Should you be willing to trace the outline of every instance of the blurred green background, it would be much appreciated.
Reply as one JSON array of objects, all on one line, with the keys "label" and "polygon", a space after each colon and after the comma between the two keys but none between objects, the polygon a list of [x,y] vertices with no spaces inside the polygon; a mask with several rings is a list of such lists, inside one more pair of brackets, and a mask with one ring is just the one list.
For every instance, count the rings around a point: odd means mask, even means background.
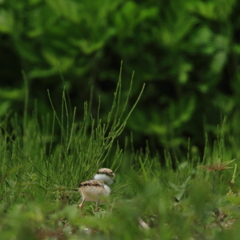
[{"label": "blurred green background", "polygon": [[61,101],[63,89],[67,92],[69,103],[72,107],[77,106],[77,119],[81,119],[83,114],[83,102],[90,100],[93,114],[97,113],[100,94],[101,98],[101,117],[105,119],[111,105],[120,70],[121,61],[123,61],[122,82],[122,97],[126,97],[132,75],[134,70],[134,83],[130,103],[135,101],[144,83],[146,87],[140,102],[129,120],[123,136],[134,132],[134,142],[136,147],[144,146],[147,138],[150,148],[171,149],[177,147],[186,149],[188,140],[199,149],[203,149],[206,132],[214,138],[216,126],[223,120],[224,116],[232,116],[240,107],[240,77],[239,68],[240,46],[240,2],[233,0],[150,0],[146,1],[106,0],[23,0],[0,0],[0,119],[18,112],[23,115],[25,107],[30,113],[37,106],[39,113],[43,115],[52,110],[47,91],[48,88],[56,111],[61,111]]}]

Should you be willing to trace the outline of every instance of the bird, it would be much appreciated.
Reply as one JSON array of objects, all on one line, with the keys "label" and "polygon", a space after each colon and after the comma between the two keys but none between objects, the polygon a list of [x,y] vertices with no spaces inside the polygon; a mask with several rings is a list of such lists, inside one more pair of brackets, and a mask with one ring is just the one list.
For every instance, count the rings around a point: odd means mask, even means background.
[{"label": "bird", "polygon": [[79,190],[82,196],[82,201],[79,206],[80,210],[82,211],[84,204],[87,201],[95,201],[96,205],[95,212],[98,212],[98,207],[101,201],[105,198],[109,196],[111,191],[110,187],[107,185],[111,185],[114,181],[115,183],[115,174],[111,169],[107,168],[102,168],[97,171],[97,172],[94,177],[94,179],[85,181],[79,184]]}]

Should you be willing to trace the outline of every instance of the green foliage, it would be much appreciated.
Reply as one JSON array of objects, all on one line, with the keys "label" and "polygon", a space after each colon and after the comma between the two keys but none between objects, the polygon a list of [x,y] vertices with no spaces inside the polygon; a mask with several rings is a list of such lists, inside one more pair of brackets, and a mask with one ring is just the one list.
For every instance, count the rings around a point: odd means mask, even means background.
[{"label": "green foliage", "polygon": [[[177,152],[173,155],[166,151],[163,162],[160,154],[153,154],[147,145],[145,149],[135,150],[133,142],[134,134],[129,138],[125,138],[125,148],[121,148],[116,140],[122,132],[132,112],[142,95],[142,91],[134,105],[127,111],[132,84],[127,97],[123,99],[120,76],[108,118],[102,119],[99,110],[94,119],[87,103],[85,103],[83,117],[81,122],[76,120],[76,109],[71,111],[67,102],[65,92],[63,92],[61,102],[62,114],[58,115],[55,109],[49,92],[50,102],[52,106],[52,112],[45,115],[39,114],[37,107],[32,115],[25,114],[23,123],[19,118],[17,114],[13,117],[8,117],[1,121],[0,142],[1,165],[0,174],[0,236],[4,239],[25,239],[34,240],[67,239],[71,240],[80,239],[167,239],[238,239],[239,231],[237,227],[240,214],[239,209],[239,191],[240,183],[238,169],[240,152],[238,146],[240,130],[239,125],[239,113],[229,119],[225,118],[222,124],[217,127],[216,141],[212,144],[206,139],[203,160],[189,143],[189,151],[184,154]],[[112,187],[111,195],[107,203],[101,204],[99,212],[93,213],[93,202],[86,202],[85,216],[82,215],[78,207],[80,194],[77,190],[79,182],[89,179],[99,167],[111,167],[116,173],[116,182]],[[61,132],[60,139],[56,139],[59,127]],[[167,163],[164,167],[161,162]]]},{"label": "green foliage", "polygon": [[[124,60],[124,75],[130,75],[133,69],[136,73],[137,80],[133,88],[133,97],[135,97],[144,82],[146,82],[146,90],[137,110],[132,116],[126,129],[139,132],[138,144],[142,146],[145,136],[151,137],[159,145],[168,148],[182,146],[187,147],[184,143],[186,137],[190,137],[193,143],[202,149],[204,144],[204,131],[212,132],[215,125],[219,123],[219,114],[231,115],[239,106],[239,76],[237,64],[240,52],[238,40],[239,18],[239,3],[234,0],[208,1],[194,0],[180,1],[172,0],[167,2],[153,0],[149,1],[99,0],[93,3],[86,0],[79,1],[73,0],[30,0],[26,1],[4,0],[0,2],[0,39],[1,48],[0,73],[1,83],[0,100],[4,102],[0,110],[0,116],[8,112],[10,108],[20,113],[26,89],[29,89],[29,108],[34,109],[33,103],[35,98],[40,100],[39,110],[41,114],[50,110],[46,89],[50,89],[52,98],[57,112],[61,112],[61,106],[57,100],[64,87],[74,107],[80,102],[86,101],[90,89],[94,86],[92,106],[97,112],[98,104],[98,95],[102,95],[101,104],[101,114],[106,113],[112,96],[112,86],[116,83],[120,61]],[[123,86],[123,96],[127,91],[128,81],[124,81]],[[22,80],[22,70],[25,74],[25,85]],[[80,119],[80,113],[75,118]]]},{"label": "green foliage", "polygon": [[[76,109],[71,112],[67,103],[65,92],[63,92],[62,99],[62,113],[59,117],[56,112],[49,92],[49,96],[52,107],[53,114],[49,114],[45,116],[39,116],[37,109],[32,116],[25,115],[23,126],[19,126],[19,120],[17,117],[10,120],[7,118],[0,124],[3,131],[2,139],[3,165],[1,171],[3,176],[11,178],[12,172],[16,171],[19,178],[24,178],[27,182],[31,181],[33,185],[38,184],[40,188],[47,188],[49,183],[53,183],[59,186],[64,185],[75,185],[103,163],[107,163],[107,159],[112,150],[112,147],[115,140],[122,132],[126,124],[128,119],[140,98],[142,94],[143,88],[135,103],[129,112],[125,112],[127,107],[131,90],[131,84],[129,90],[128,95],[122,104],[121,89],[121,75],[115,92],[112,106],[109,112],[107,120],[105,122],[100,118],[99,111],[95,119],[89,111],[89,107],[87,103],[84,104],[84,110],[82,123],[75,120],[76,113]],[[121,159],[121,149],[116,147],[113,156],[116,161],[111,161],[110,166],[111,166]],[[58,136],[58,131],[60,131],[60,140],[57,140]],[[31,185],[26,187],[31,193]],[[8,129],[13,129],[10,133]],[[29,171],[32,172],[29,176]]]}]

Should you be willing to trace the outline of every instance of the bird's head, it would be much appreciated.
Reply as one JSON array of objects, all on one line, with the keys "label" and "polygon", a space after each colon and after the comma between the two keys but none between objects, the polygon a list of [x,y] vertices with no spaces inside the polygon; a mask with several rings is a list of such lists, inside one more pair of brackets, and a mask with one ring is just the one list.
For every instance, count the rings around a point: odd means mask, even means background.
[{"label": "bird's head", "polygon": [[102,168],[98,170],[96,175],[94,177],[95,180],[102,180],[105,184],[109,185],[113,183],[116,180],[114,179],[115,175],[114,173],[111,169],[107,168]]}]

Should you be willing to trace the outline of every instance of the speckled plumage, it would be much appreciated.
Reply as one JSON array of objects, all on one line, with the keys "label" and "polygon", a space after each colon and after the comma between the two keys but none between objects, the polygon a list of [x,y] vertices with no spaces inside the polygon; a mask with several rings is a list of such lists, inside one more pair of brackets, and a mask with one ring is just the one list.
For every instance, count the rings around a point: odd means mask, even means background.
[{"label": "speckled plumage", "polygon": [[113,177],[116,175],[114,173],[111,169],[107,168],[102,168],[98,170],[97,173],[100,174],[105,174],[110,176]]},{"label": "speckled plumage", "polygon": [[99,180],[89,180],[80,184],[80,191],[82,195],[83,199],[85,199],[85,201],[100,201],[105,197],[109,196],[110,192],[110,189],[103,181]]}]

